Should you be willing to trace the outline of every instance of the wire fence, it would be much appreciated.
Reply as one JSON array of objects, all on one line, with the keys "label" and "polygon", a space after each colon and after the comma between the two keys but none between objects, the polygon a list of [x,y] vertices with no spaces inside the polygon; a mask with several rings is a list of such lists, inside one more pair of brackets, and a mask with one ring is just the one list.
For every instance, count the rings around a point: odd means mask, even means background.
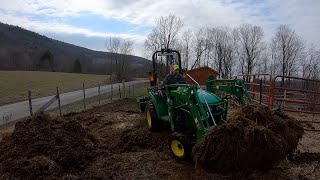
[{"label": "wire fence", "polygon": [[[132,83],[120,83],[114,84],[110,87],[106,87],[98,86],[93,89],[93,91],[91,87],[88,91],[85,90],[82,95],[75,96],[75,99],[80,99],[71,103],[65,104],[59,107],[55,107],[44,111],[55,115],[62,115],[74,112],[79,112],[83,110],[89,109],[117,100],[127,98],[135,98],[143,96],[147,94],[147,87],[149,87],[149,82]],[[61,108],[61,114],[59,113]],[[63,100],[60,101],[63,103]]]},{"label": "wire fence", "polygon": [[[55,96],[33,99],[32,98],[32,91],[27,91],[28,101],[22,102],[4,107],[0,110],[0,114],[2,117],[0,120],[0,127],[15,122],[19,119],[33,114],[37,112],[42,111],[54,115],[64,115],[69,113],[78,112],[98,106],[120,99],[127,98],[135,98],[143,96],[147,94],[147,87],[149,87],[149,82],[145,80],[141,81],[135,81],[118,83],[106,85],[99,85],[95,87],[90,88],[86,88],[86,84],[82,84],[82,90],[75,91],[61,94],[59,92],[59,87],[56,87],[57,94]],[[16,105],[19,108],[15,108]]]}]

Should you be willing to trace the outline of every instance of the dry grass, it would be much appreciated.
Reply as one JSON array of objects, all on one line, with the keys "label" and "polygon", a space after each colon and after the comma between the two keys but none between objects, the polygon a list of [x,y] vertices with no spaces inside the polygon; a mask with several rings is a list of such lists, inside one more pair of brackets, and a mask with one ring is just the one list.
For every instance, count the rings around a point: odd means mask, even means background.
[{"label": "dry grass", "polygon": [[109,84],[109,76],[107,75],[78,74],[72,73],[45,72],[31,71],[0,71],[0,105],[2,105],[20,101],[27,100],[27,93],[29,89],[32,93],[32,98],[42,97],[45,96],[52,95],[56,93],[56,87],[58,86],[61,93],[82,89],[82,83],[85,83],[85,87],[93,87],[99,84]]}]

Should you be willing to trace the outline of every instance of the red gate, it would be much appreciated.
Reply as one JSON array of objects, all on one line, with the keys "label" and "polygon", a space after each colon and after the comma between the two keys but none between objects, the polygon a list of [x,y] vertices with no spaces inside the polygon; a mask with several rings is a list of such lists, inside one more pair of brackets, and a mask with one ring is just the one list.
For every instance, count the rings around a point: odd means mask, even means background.
[{"label": "red gate", "polygon": [[310,79],[287,76],[277,76],[274,78],[269,74],[245,74],[236,76],[237,79],[242,78],[252,98],[255,103],[260,103],[271,108],[276,106],[280,106],[284,111],[299,112],[303,113],[320,114],[320,80],[314,80]]},{"label": "red gate", "polygon": [[272,95],[271,106],[280,105],[283,110],[286,111],[316,114],[320,114],[320,80],[316,80],[287,76],[276,76],[273,81]]}]

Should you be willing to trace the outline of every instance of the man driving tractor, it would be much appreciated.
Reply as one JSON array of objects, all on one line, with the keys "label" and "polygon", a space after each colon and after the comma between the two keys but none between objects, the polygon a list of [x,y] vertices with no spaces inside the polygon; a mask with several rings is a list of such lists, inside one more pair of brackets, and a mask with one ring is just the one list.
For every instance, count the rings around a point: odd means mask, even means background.
[{"label": "man driving tractor", "polygon": [[173,65],[173,70],[170,74],[166,75],[165,79],[163,81],[161,86],[164,87],[162,86],[173,84],[184,82],[185,82],[185,80],[179,72],[179,66],[176,64]]}]

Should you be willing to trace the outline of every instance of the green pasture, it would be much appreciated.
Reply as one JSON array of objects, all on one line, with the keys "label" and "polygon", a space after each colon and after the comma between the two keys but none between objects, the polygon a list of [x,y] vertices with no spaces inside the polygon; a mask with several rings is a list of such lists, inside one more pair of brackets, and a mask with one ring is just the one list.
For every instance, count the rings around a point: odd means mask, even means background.
[{"label": "green pasture", "polygon": [[99,84],[110,84],[110,79],[109,75],[103,75],[81,74],[71,73],[49,72],[27,71],[0,71],[0,105],[2,105],[20,101],[27,100],[28,96],[28,90],[32,91],[32,98],[47,96],[56,94],[56,87],[59,87],[59,91],[62,93],[81,89],[84,82],[86,88],[91,87],[97,86]]}]

